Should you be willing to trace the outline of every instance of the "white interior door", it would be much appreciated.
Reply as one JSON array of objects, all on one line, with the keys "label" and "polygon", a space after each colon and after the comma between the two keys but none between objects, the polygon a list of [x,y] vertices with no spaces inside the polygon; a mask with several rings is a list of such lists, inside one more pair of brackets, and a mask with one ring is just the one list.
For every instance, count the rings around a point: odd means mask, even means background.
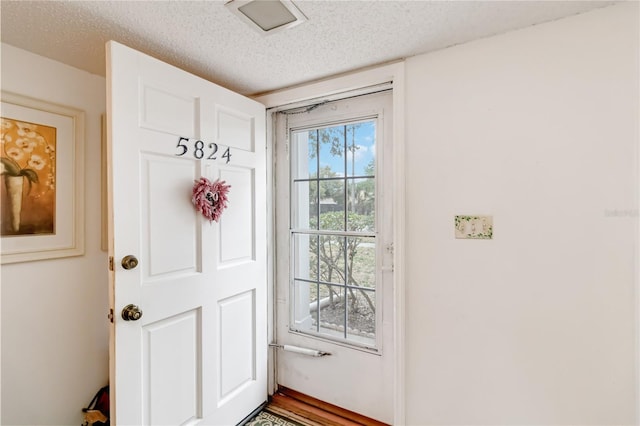
[{"label": "white interior door", "polygon": [[[115,42],[108,42],[108,115],[110,254],[113,258],[112,287],[112,307],[114,314],[111,345],[112,424],[124,425],[235,424],[267,399],[266,212],[264,106]],[[195,210],[190,199],[193,183],[202,176],[230,183],[229,206],[218,223],[211,223]],[[143,311],[139,320],[125,320],[120,312],[131,303]],[[121,260],[129,255],[137,257],[138,265],[126,270]]]},{"label": "white interior door", "polygon": [[[277,384],[344,408],[387,423],[393,423],[394,385],[393,269],[392,164],[392,93],[388,91],[319,105],[276,113],[276,239],[277,253],[276,276],[277,342],[285,347],[277,353]],[[304,348],[332,354],[324,357],[308,356]]]}]

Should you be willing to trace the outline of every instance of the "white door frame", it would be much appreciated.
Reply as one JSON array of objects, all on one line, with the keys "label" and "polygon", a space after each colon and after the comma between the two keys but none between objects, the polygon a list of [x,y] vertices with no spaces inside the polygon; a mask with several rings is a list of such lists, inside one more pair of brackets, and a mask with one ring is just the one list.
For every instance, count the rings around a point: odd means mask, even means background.
[{"label": "white door frame", "polygon": [[[405,145],[404,134],[405,71],[404,62],[397,62],[391,64],[346,75],[275,92],[253,98],[267,107],[267,150],[268,196],[269,250],[268,266],[269,272],[269,324],[268,339],[273,340],[275,323],[274,318],[274,277],[275,263],[274,220],[273,151],[275,136],[273,126],[272,114],[279,108],[291,108],[298,104],[308,103],[313,100],[328,100],[339,99],[343,93],[357,91],[367,92],[370,87],[391,81],[393,89],[393,145],[394,153],[393,176],[394,264],[393,280],[394,284],[394,352],[395,356],[394,375],[394,424],[405,424],[405,280],[404,250],[405,244],[405,179],[404,172],[405,158],[404,149]],[[272,393],[275,387],[273,352],[269,352],[269,388]]]}]

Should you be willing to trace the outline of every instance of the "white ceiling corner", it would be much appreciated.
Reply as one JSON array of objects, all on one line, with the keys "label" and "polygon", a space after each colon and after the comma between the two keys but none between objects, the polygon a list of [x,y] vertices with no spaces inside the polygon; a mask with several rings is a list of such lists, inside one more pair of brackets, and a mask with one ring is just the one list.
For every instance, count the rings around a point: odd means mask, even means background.
[{"label": "white ceiling corner", "polygon": [[251,29],[224,7],[224,1],[151,0],[140,1],[25,1],[2,0],[0,4],[1,38],[3,42],[99,75],[105,75],[105,42],[115,40],[238,92],[253,95],[427,52],[476,39],[565,17],[617,3],[613,1],[389,1],[301,0],[294,3],[310,19],[303,24],[269,36],[264,36]]}]

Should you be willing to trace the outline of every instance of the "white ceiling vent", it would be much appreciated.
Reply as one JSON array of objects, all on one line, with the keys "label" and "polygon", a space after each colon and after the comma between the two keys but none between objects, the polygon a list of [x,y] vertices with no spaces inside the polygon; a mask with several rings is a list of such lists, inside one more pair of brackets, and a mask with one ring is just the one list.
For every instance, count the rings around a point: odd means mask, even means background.
[{"label": "white ceiling vent", "polygon": [[298,25],[307,20],[306,16],[289,0],[231,0],[224,5],[242,20],[261,34],[271,34]]}]

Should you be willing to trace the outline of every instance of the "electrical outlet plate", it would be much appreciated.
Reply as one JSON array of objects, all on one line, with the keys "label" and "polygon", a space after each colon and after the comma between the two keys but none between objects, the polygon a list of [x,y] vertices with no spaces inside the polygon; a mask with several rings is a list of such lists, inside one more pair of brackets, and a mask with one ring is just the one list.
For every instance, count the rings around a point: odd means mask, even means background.
[{"label": "electrical outlet plate", "polygon": [[493,233],[493,216],[468,215],[455,215],[455,239],[492,239]]}]

